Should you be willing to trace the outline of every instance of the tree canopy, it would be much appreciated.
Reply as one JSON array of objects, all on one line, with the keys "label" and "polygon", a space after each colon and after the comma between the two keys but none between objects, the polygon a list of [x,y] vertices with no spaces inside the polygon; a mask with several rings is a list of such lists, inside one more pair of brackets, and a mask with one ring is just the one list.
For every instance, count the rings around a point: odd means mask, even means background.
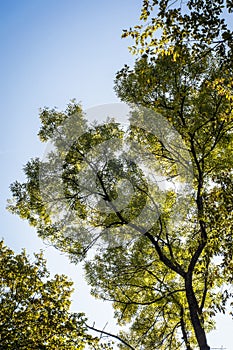
[{"label": "tree canopy", "polygon": [[185,47],[192,52],[193,58],[203,55],[203,52],[210,51],[214,51],[221,55],[223,60],[229,60],[230,64],[232,59],[233,39],[233,33],[230,20],[226,20],[226,16],[232,13],[233,9],[232,2],[221,0],[214,1],[208,0],[204,1],[198,0],[189,0],[185,2],[166,0],[143,0],[141,12],[140,23],[129,29],[123,31],[122,37],[129,36],[134,39],[135,43],[131,48],[132,52],[141,54],[145,53],[153,56],[158,53],[174,53],[176,57]]},{"label": "tree canopy", "polygon": [[71,302],[70,297],[73,290],[71,281],[65,275],[55,275],[54,278],[49,278],[49,274],[42,253],[35,254],[35,259],[32,263],[24,251],[17,255],[0,241],[0,264],[1,262],[0,297],[0,348],[6,350],[14,350],[23,349],[27,350],[58,349],[81,350],[89,346],[89,349],[109,349],[111,348],[100,344],[98,339],[87,333],[86,320],[84,314],[71,313],[69,310]]},{"label": "tree canopy", "polygon": [[[145,27],[138,26],[123,35],[131,35],[136,41],[135,51],[143,55],[137,58],[133,69],[126,65],[116,75],[115,90],[120,99],[131,106],[129,126],[122,125],[112,118],[101,124],[96,123],[89,125],[80,106],[72,101],[64,112],[46,108],[40,112],[42,125],[39,135],[43,143],[52,139],[52,146],[44,160],[33,159],[24,168],[26,179],[24,183],[15,182],[11,187],[13,198],[8,208],[36,227],[39,235],[70,256],[71,260],[75,262],[86,258],[86,253],[95,244],[101,241],[94,258],[86,262],[86,275],[95,296],[112,302],[119,325],[129,324],[129,330],[121,333],[121,337],[135,349],[195,349],[208,350],[207,333],[214,328],[214,317],[217,312],[225,312],[227,303],[232,296],[229,286],[232,282],[232,246],[233,242],[232,217],[233,208],[232,189],[233,106],[231,52],[232,34],[222,18],[223,11],[232,11],[231,2],[188,1],[183,9],[176,1],[143,1],[142,20],[147,20],[154,8],[156,15]],[[121,349],[127,349],[127,344],[120,344]],[[163,179],[167,186],[158,186]],[[157,28],[162,36],[156,37]]]}]

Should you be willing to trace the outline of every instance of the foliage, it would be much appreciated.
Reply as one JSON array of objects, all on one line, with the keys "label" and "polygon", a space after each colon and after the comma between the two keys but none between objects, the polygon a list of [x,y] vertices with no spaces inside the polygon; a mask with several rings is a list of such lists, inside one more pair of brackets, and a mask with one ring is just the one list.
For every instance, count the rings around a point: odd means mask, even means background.
[{"label": "foliage", "polygon": [[[126,66],[117,74],[115,89],[119,97],[124,101],[152,108],[162,113],[179,132],[188,147],[192,160],[194,175],[194,184],[196,203],[192,204],[198,209],[195,214],[199,228],[195,227],[185,231],[187,237],[193,232],[192,241],[186,241],[186,251],[190,249],[190,261],[188,262],[182,253],[182,258],[189,271],[195,259],[197,264],[193,271],[193,287],[198,286],[195,276],[200,280],[202,270],[204,285],[198,287],[204,299],[214,286],[220,286],[224,281],[232,283],[232,214],[233,204],[231,195],[232,187],[232,130],[233,126],[232,107],[232,90],[230,82],[233,72],[221,63],[221,58],[214,56],[210,53],[205,55],[194,63],[192,54],[188,55],[185,51],[185,59],[175,60],[172,54],[164,56],[160,53],[155,61],[149,62],[145,56],[137,60],[133,70]],[[210,296],[211,301],[205,300],[204,305],[199,298],[198,304],[207,307],[204,313],[206,315],[209,301],[209,307],[210,317],[214,314],[216,309],[224,311],[225,298],[229,292],[224,291],[221,298]],[[217,264],[216,256],[221,257],[221,263]],[[221,303],[217,305],[215,301],[219,302],[222,297]],[[200,262],[202,267],[197,268]],[[171,250],[174,251],[174,243]]]},{"label": "foliage", "polygon": [[[206,335],[214,326],[214,317],[217,312],[225,312],[227,300],[232,297],[229,286],[232,281],[232,221],[232,170],[233,122],[232,67],[229,63],[232,55],[232,34],[222,18],[223,11],[232,11],[231,2],[213,1],[189,1],[181,8],[179,2],[161,1],[144,1],[141,19],[146,22],[154,9],[157,16],[144,26],[136,26],[122,36],[132,36],[136,42],[134,51],[143,55],[137,59],[133,70],[126,66],[116,75],[115,90],[118,96],[132,107],[129,128],[122,127],[112,119],[102,125],[97,123],[88,126],[80,106],[74,102],[69,104],[65,112],[46,109],[41,111],[42,128],[39,134],[43,142],[52,137],[53,145],[46,160],[31,160],[25,167],[26,181],[21,184],[17,182],[10,187],[14,197],[8,208],[36,227],[39,235],[67,254],[76,262],[85,257],[89,249],[97,242],[102,240],[94,258],[86,263],[87,278],[95,296],[113,302],[116,317],[120,325],[130,324],[129,332],[120,332],[123,339],[137,349],[194,349],[209,350]],[[160,176],[181,187],[185,182],[188,173],[191,184],[188,193],[181,193],[170,188],[160,189],[153,177]],[[182,138],[183,146],[173,143],[176,138]],[[156,135],[153,131],[155,126],[159,131]],[[150,128],[143,128],[145,121]],[[124,185],[128,181],[132,187]],[[118,183],[122,184],[120,193]],[[167,128],[165,121],[172,127]],[[127,345],[121,344],[123,350]]]},{"label": "foliage", "polygon": [[63,275],[55,275],[53,279],[49,279],[49,274],[42,253],[35,255],[35,261],[31,262],[24,251],[17,255],[3,244],[1,240],[0,245],[1,279],[0,290],[1,294],[0,301],[1,306],[0,311],[0,348],[6,350],[23,349],[27,350],[32,349],[80,349],[86,349],[86,345],[90,349],[110,349],[110,347],[102,347],[97,338],[95,338],[87,333],[86,320],[83,314],[78,314],[69,312],[71,302],[70,297],[72,290],[72,283]]},{"label": "foliage", "polygon": [[184,47],[193,53],[193,60],[207,50],[216,51],[222,58],[232,60],[233,39],[233,33],[231,27],[226,19],[227,15],[229,16],[233,10],[232,2],[220,0],[214,1],[209,0],[205,1],[195,0],[188,0],[187,2],[167,0],[143,0],[143,4],[140,17],[141,23],[128,30],[123,31],[122,37],[130,37],[134,39],[135,43],[131,48],[132,53],[147,54],[152,56],[159,53],[166,54],[174,53],[174,57],[183,57]]},{"label": "foliage", "polygon": [[[136,63],[134,72],[126,70],[119,73],[116,88],[117,92],[131,104],[136,97],[138,103],[148,105],[148,93],[153,94],[155,106],[176,128],[182,136],[192,157],[193,175],[193,191],[190,195],[190,211],[185,212],[186,201],[180,201],[178,208],[187,215],[185,222],[174,217],[171,212],[178,194],[166,190],[166,199],[160,207],[160,216],[143,235],[138,223],[132,227],[128,225],[145,205],[145,198],[154,195],[152,187],[136,165],[124,160],[125,154],[108,147],[109,157],[96,157],[96,151],[101,144],[115,137],[121,143],[124,139],[138,142],[145,151],[136,159],[145,158],[148,152],[153,156],[147,159],[154,172],[153,159],[159,159],[165,175],[178,178],[177,168],[173,163],[175,156],[155,136],[136,127],[135,121],[128,130],[123,130],[115,123],[87,126],[81,114],[76,122],[83,125],[83,134],[64,151],[64,146],[70,138],[67,125],[59,125],[54,137],[54,145],[57,145],[49,155],[49,159],[42,162],[38,160],[30,161],[24,169],[28,180],[23,184],[16,183],[12,185],[14,200],[10,208],[37,227],[39,234],[63,251],[68,253],[73,261],[78,261],[102,234],[102,247],[94,260],[86,263],[87,277],[95,296],[113,301],[118,322],[122,324],[131,323],[130,334],[121,333],[121,337],[134,347],[141,346],[146,349],[161,348],[193,348],[197,342],[197,335],[193,330],[195,321],[206,333],[214,327],[213,315],[220,310],[224,312],[226,301],[231,295],[221,287],[226,280],[231,281],[230,269],[232,265],[232,226],[231,173],[232,125],[231,100],[211,88],[212,78],[216,78],[217,62],[210,57],[200,66],[182,66],[168,57],[161,59],[156,67],[147,63],[144,58]],[[134,195],[127,209],[113,212],[99,211],[99,206],[104,200],[107,206],[112,204],[116,195],[116,185],[123,177],[135,185]],[[97,169],[98,200],[93,199],[93,188],[88,186],[88,167]],[[62,205],[72,209],[70,217],[66,214],[65,218],[58,216],[52,222],[50,210],[46,211],[47,204],[52,204],[53,214],[62,210]],[[156,69],[156,77],[162,84],[143,85],[143,75]],[[49,126],[55,110],[51,110],[43,121],[42,130]],[[41,188],[39,171],[42,167],[46,186]],[[124,89],[131,85],[140,87],[140,82],[145,89],[140,96],[140,89]],[[63,198],[59,190],[58,178],[63,183]],[[216,255],[224,258],[220,264],[215,263]],[[176,74],[171,75],[169,65],[174,66]],[[153,206],[151,217],[155,216],[157,206]],[[61,156],[63,168],[56,164]],[[46,188],[47,202],[41,193]],[[133,230],[141,234],[132,235]],[[80,107],[74,104],[74,111]],[[54,175],[56,181],[49,181]],[[65,111],[63,120],[68,118]],[[136,117],[133,112],[131,122]],[[55,201],[60,207],[53,206]],[[155,196],[158,204],[160,198]],[[156,184],[153,190],[157,193]]]}]

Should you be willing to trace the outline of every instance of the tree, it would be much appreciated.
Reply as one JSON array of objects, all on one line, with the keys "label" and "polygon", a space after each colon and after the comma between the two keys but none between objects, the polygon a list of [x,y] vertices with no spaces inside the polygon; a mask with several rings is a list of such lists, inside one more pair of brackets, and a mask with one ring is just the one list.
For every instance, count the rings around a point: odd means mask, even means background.
[{"label": "tree", "polygon": [[53,279],[49,279],[49,274],[42,253],[35,255],[35,261],[31,262],[24,251],[17,255],[0,241],[0,248],[1,276],[0,289],[1,293],[0,302],[1,306],[0,311],[0,348],[5,350],[22,349],[71,349],[85,349],[89,344],[89,349],[110,349],[110,347],[105,347],[99,343],[98,339],[87,333],[86,320],[83,314],[76,314],[69,311],[71,302],[70,297],[72,290],[72,283],[63,275],[55,275]]},{"label": "tree", "polygon": [[[214,306],[211,289],[215,284],[219,285],[225,281],[231,283],[232,279],[230,271],[232,264],[232,251],[230,247],[232,240],[232,198],[226,196],[226,192],[230,193],[232,186],[232,106],[231,97],[212,87],[221,76],[224,81],[224,71],[218,60],[209,55],[194,63],[192,56],[188,57],[186,52],[185,59],[175,60],[172,54],[165,57],[161,55],[152,63],[148,63],[147,57],[138,60],[133,70],[126,66],[117,75],[115,90],[119,97],[124,101],[154,108],[165,116],[179,132],[186,144],[191,155],[194,174],[195,203],[192,204],[197,210],[195,214],[198,224],[185,230],[186,238],[193,232],[191,236],[194,242],[186,241],[186,249],[191,249],[189,258],[183,255],[181,265],[186,267],[187,274],[184,278],[186,294],[191,320],[199,346],[203,350],[208,348],[206,341],[202,341],[196,322],[193,318],[191,300],[189,300],[188,289],[193,290],[197,302],[196,311],[200,318],[203,328],[208,329],[208,320],[202,320],[202,313],[206,315],[209,311],[210,320],[216,309],[221,309],[225,304],[224,293],[228,295],[226,290],[222,295],[220,304]],[[172,242],[170,257],[174,256],[176,261],[178,261],[177,253],[173,253],[176,245]],[[223,258],[222,264],[216,264],[213,256],[219,256]],[[190,289],[188,285],[188,273],[192,275],[190,283]],[[178,282],[178,286],[182,286],[182,282]],[[188,349],[191,343],[186,343]],[[175,290],[169,286],[168,290]],[[184,339],[189,338],[183,334]],[[218,194],[222,199],[217,199]],[[223,277],[220,282],[219,276]],[[203,284],[199,283],[202,278]],[[184,322],[187,328],[188,323]],[[220,177],[222,181],[220,186]],[[223,191],[225,196],[223,200]]]},{"label": "tree", "polygon": [[232,58],[233,40],[233,34],[231,26],[228,22],[226,17],[232,13],[233,9],[231,1],[218,0],[214,2],[210,0],[203,1],[197,0],[189,0],[185,2],[166,0],[143,0],[143,4],[140,17],[141,23],[128,30],[124,30],[122,36],[126,37],[130,36],[136,42],[131,48],[132,52],[141,54],[145,53],[152,56],[158,53],[173,53],[177,56],[186,47],[191,50],[193,56],[199,57],[206,51],[213,51],[218,53],[224,61],[231,63]]},{"label": "tree", "polygon": [[[128,129],[111,120],[102,125],[96,124],[88,125],[80,106],[74,103],[69,104],[65,113],[47,109],[41,111],[42,128],[39,133],[42,141],[53,140],[53,145],[46,160],[31,160],[25,167],[26,182],[12,184],[13,201],[8,208],[36,227],[39,235],[70,255],[72,262],[82,259],[93,244],[102,238],[102,244],[92,260],[86,262],[87,279],[93,288],[93,295],[113,302],[119,324],[130,324],[130,330],[120,335],[135,348],[150,349],[192,349],[198,346],[202,350],[209,350],[206,334],[214,327],[214,315],[219,311],[225,312],[226,303],[231,296],[228,286],[232,281],[232,147],[233,143],[232,92],[232,69],[229,65],[230,45],[226,33],[231,34],[224,26],[218,31],[223,22],[219,21],[219,2],[188,2],[190,15],[184,14],[182,18],[179,10],[165,12],[170,2],[160,1],[160,10],[151,28],[147,27],[141,34],[130,32],[136,39],[136,45],[144,44],[146,54],[137,59],[133,70],[126,66],[117,74],[115,89],[120,99],[133,106]],[[151,45],[142,41],[153,34],[160,23],[165,32],[160,42],[156,41]],[[199,27],[190,28],[195,17],[207,25],[216,20],[216,26],[210,27],[207,39]],[[222,49],[212,51],[214,40],[222,32],[223,44],[229,46],[227,57]],[[155,176],[173,181],[180,191],[172,187],[159,188],[155,180]],[[195,10],[198,5],[206,16],[200,16]],[[186,182],[191,185],[186,193],[182,191]],[[149,3],[144,1],[144,12]],[[159,132],[153,133],[155,124]],[[212,22],[207,21],[210,13]]]},{"label": "tree", "polygon": [[[40,135],[46,140],[53,127],[55,149],[50,153],[47,161],[33,160],[26,165],[25,170],[27,181],[23,184],[16,183],[12,185],[14,201],[10,208],[37,227],[39,234],[61,250],[69,254],[73,261],[77,261],[100,236],[100,228],[104,243],[108,239],[111,231],[110,245],[105,244],[105,248],[93,261],[86,264],[88,279],[95,295],[113,301],[117,311],[116,315],[120,323],[132,322],[130,334],[121,336],[134,347],[140,344],[146,349],[157,348],[181,348],[184,342],[186,349],[191,349],[198,341],[201,349],[207,349],[205,332],[213,328],[214,324],[212,317],[217,310],[223,310],[229,293],[218,288],[226,281],[230,281],[231,253],[232,235],[231,211],[230,186],[231,182],[229,170],[231,165],[232,123],[226,110],[230,102],[216,92],[212,95],[211,85],[203,83],[204,75],[211,82],[210,76],[215,70],[209,67],[208,61],[200,71],[201,78],[197,76],[198,68],[191,66],[195,73],[197,88],[193,89],[191,74],[177,63],[177,75],[171,79],[170,72],[163,59],[158,64],[156,77],[161,76],[162,85],[158,97],[164,88],[164,99],[159,102],[159,111],[164,113],[179,129],[191,154],[194,172],[193,191],[190,195],[191,205],[185,222],[178,220],[174,225],[172,208],[178,196],[174,191],[165,191],[166,199],[160,206],[160,217],[148,231],[143,231],[139,224],[129,225],[145,205],[145,198],[153,196],[148,182],[135,163],[131,164],[124,153],[119,154],[119,146],[116,154],[111,146],[96,159],[95,152],[101,144],[115,138],[121,143],[123,139],[136,140],[152,156],[159,159],[165,174],[171,178],[179,176],[177,168],[174,164],[176,155],[171,153],[156,137],[135,126],[140,123],[132,123],[129,131],[121,130],[117,124],[112,122],[105,125],[86,126],[79,105],[69,105],[65,113],[43,110],[41,116],[43,123]],[[117,195],[116,186],[121,179],[128,179],[134,187],[134,195],[128,206],[120,211],[112,205]],[[177,95],[181,87],[175,88],[175,81],[188,82],[189,86],[183,86],[188,105],[170,96],[164,86],[174,84],[172,92]],[[135,85],[140,79],[132,72],[119,78],[117,90],[124,92],[124,87],[131,83]],[[82,133],[77,142],[68,143],[67,151],[65,152],[74,120],[79,127],[83,126]],[[73,210],[63,217],[57,216],[54,222],[51,218],[52,214],[61,212],[64,204]],[[87,172],[96,168],[97,183],[93,190],[88,181],[91,177]],[[114,209],[110,212],[101,212],[98,208],[103,201]],[[219,255],[224,256],[224,264],[214,264],[214,257]],[[182,213],[187,202],[181,200],[178,207]],[[157,204],[152,209],[151,217],[156,216]],[[145,159],[147,153],[143,152],[137,155]],[[153,160],[150,156],[148,162],[153,169]],[[43,187],[40,186],[40,177],[43,173]],[[206,113],[200,115],[200,108],[206,109]],[[167,65],[175,63],[167,57]],[[146,65],[146,61],[140,61],[136,65]],[[64,188],[60,192],[59,178]],[[224,195],[229,199],[225,202],[221,201]],[[69,118],[77,112],[77,119]],[[186,128],[178,119],[185,120]],[[141,97],[148,98],[144,90]],[[221,171],[221,183],[217,174]],[[178,76],[187,73],[187,78]],[[133,230],[141,234],[133,235]],[[210,178],[213,184],[209,189]],[[167,108],[162,109],[163,102]],[[226,139],[229,147],[225,147]],[[148,71],[154,67],[148,66]]]}]

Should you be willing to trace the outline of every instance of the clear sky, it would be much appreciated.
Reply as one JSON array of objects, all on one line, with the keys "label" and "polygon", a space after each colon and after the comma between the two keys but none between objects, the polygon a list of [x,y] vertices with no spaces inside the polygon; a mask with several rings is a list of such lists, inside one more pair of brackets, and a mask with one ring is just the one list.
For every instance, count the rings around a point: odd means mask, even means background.
[{"label": "clear sky", "polygon": [[[116,71],[122,68],[125,63],[132,64],[134,59],[129,53],[127,48],[130,43],[127,39],[121,40],[121,30],[137,24],[142,0],[92,0],[88,1],[74,0],[7,0],[0,3],[0,36],[1,54],[0,77],[1,128],[0,147],[1,171],[0,192],[1,230],[0,234],[4,239],[6,244],[19,253],[24,246],[30,254],[44,248],[49,268],[52,273],[65,273],[72,277],[78,290],[73,297],[74,301],[73,308],[77,311],[84,311],[92,322],[96,319],[96,324],[100,329],[107,321],[109,330],[114,328],[113,314],[110,305],[94,300],[88,296],[89,290],[82,277],[81,267],[70,265],[65,257],[60,255],[55,249],[47,247],[37,237],[34,230],[17,217],[12,215],[5,210],[6,200],[10,197],[9,184],[16,180],[23,180],[22,166],[31,158],[38,156],[42,156],[45,146],[41,144],[36,136],[39,129],[38,109],[45,106],[64,108],[71,98],[75,98],[82,103],[84,109],[104,104],[117,102],[113,89],[113,82]],[[209,336],[211,347],[225,346],[228,350],[233,350],[232,341],[232,322],[230,318],[221,316],[218,320],[216,332]]]}]

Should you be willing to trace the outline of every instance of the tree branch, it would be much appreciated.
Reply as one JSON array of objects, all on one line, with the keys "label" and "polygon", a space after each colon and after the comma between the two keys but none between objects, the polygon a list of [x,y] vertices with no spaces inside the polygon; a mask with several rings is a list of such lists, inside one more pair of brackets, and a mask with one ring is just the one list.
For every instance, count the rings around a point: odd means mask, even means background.
[{"label": "tree branch", "polygon": [[107,332],[103,330],[100,330],[94,327],[90,326],[85,323],[86,327],[89,329],[99,333],[104,334],[108,336],[116,339],[121,342],[125,345],[130,349],[133,350],[137,350],[133,347],[120,337],[111,333]]}]

